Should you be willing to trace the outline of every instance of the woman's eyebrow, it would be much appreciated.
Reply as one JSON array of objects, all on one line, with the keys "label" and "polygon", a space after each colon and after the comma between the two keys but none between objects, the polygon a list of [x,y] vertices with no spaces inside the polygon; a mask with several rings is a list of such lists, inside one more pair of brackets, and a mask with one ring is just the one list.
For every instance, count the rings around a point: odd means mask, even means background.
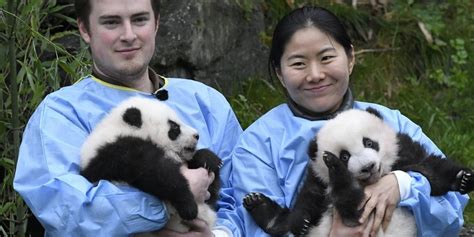
[{"label": "woman's eyebrow", "polygon": [[[316,55],[318,55],[318,56],[323,54],[329,51],[336,51],[336,49],[335,48],[331,46],[328,46],[319,51]],[[304,55],[297,53],[298,54],[293,54],[288,57],[287,60],[302,58],[305,58]]]}]

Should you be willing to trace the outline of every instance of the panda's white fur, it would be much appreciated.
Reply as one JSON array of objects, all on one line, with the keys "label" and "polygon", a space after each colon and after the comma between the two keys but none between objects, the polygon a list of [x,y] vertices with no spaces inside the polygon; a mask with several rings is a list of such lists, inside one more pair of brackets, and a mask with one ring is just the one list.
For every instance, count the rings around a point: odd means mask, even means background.
[{"label": "panda's white fur", "polygon": [[[111,110],[93,130],[84,143],[81,150],[81,160],[80,162],[81,170],[87,169],[93,159],[97,159],[100,148],[107,144],[114,144],[119,138],[129,136],[151,141],[165,152],[164,159],[168,159],[172,162],[181,163],[191,160],[195,153],[198,140],[198,134],[195,129],[183,123],[174,110],[164,103],[160,101],[138,97],[133,97],[130,99],[126,100]],[[164,200],[170,217],[168,222],[166,228],[181,232],[188,232],[190,227],[183,222],[176,209],[169,201]],[[216,218],[216,212],[208,205],[204,203],[198,205],[198,218],[206,221],[210,227],[214,225]],[[141,122],[140,126],[133,126],[124,120],[124,114],[129,108],[134,108],[139,110],[141,118]],[[179,126],[180,133],[175,140],[169,138],[170,125],[171,126]],[[137,236],[153,236],[153,233],[142,233]],[[170,121],[174,122],[174,125],[170,124]],[[112,181],[122,181],[120,180],[109,180]]]},{"label": "panda's white fur", "polygon": [[[379,118],[372,114],[359,110],[353,109],[340,114],[334,119],[329,120],[320,130],[317,134],[317,138],[318,149],[315,161],[311,164],[315,172],[325,183],[329,183],[329,178],[328,169],[322,158],[324,151],[328,151],[338,155],[343,149],[348,151],[351,155],[348,165],[348,169],[359,179],[363,179],[368,177],[362,177],[367,174],[361,174],[360,170],[368,164],[374,162],[377,164],[379,172],[369,176],[371,180],[367,180],[368,183],[373,183],[382,176],[390,172],[393,164],[398,158],[398,146],[397,133]],[[362,141],[363,137],[369,137],[373,140],[382,141],[378,153],[372,149],[363,147]]]},{"label": "panda's white fur", "polygon": [[[314,173],[326,183],[329,183],[329,177],[328,168],[323,159],[323,152],[328,151],[338,155],[343,150],[347,150],[351,155],[347,167],[354,177],[360,181],[365,185],[374,183],[382,177],[390,172],[393,164],[398,160],[398,145],[397,132],[382,120],[374,115],[365,111],[353,109],[340,114],[334,119],[329,120],[320,130],[317,134],[317,139],[318,148],[316,158],[311,165]],[[406,208],[397,208],[394,213],[391,221],[385,233],[381,229],[378,235],[379,237],[400,236],[416,236],[416,226],[414,217]],[[331,225],[332,227],[332,207],[324,214],[321,223],[309,230],[308,236],[329,236]],[[373,149],[364,147],[362,141],[365,136],[377,141],[385,141],[379,143],[380,147],[378,153]],[[360,171],[370,163],[375,163],[377,172],[370,174]],[[372,215],[368,221],[373,221]],[[326,191],[330,192],[330,188]]]},{"label": "panda's white fur", "polygon": [[[80,166],[83,168],[87,167],[91,159],[97,156],[98,148],[105,144],[114,142],[118,137],[127,135],[137,137],[144,139],[150,139],[158,145],[164,148],[168,155],[176,161],[180,163],[191,159],[197,144],[197,131],[193,128],[183,123],[174,110],[164,103],[159,101],[140,97],[133,97],[124,101],[110,111],[93,130],[84,143],[81,150],[81,161]],[[132,107],[139,109],[142,115],[143,123],[139,129],[126,123],[123,119],[123,115],[126,110]],[[167,134],[169,130],[168,119],[176,122],[180,127],[182,135],[177,138],[179,139],[173,141],[169,139]]]}]

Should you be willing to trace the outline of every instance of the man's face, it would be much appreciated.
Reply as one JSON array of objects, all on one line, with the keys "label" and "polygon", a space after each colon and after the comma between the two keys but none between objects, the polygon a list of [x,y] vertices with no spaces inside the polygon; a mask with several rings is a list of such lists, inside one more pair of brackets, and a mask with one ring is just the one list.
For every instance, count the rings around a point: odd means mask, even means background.
[{"label": "man's face", "polygon": [[132,78],[145,72],[154,52],[155,46],[155,38],[158,27],[158,21],[156,21],[150,0],[91,0],[91,12],[89,16],[89,28],[88,30],[83,22],[79,21],[79,29],[84,41],[90,45],[93,61],[97,70],[101,73],[114,78]]}]

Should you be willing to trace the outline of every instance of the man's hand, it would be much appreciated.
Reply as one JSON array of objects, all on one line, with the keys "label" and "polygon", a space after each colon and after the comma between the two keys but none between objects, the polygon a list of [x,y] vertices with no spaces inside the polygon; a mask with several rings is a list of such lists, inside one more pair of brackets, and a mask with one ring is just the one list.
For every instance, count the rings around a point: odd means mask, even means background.
[{"label": "man's hand", "polygon": [[209,185],[212,183],[215,177],[214,173],[210,172],[203,168],[194,169],[190,169],[183,165],[180,171],[188,181],[190,186],[191,192],[192,192],[197,203],[203,203],[210,198],[210,194],[208,190]]},{"label": "man's hand", "polygon": [[212,237],[214,236],[211,231],[210,228],[206,222],[200,219],[196,219],[194,220],[189,222],[190,227],[191,225],[191,229],[189,232],[185,233],[181,233],[173,231],[166,229],[164,229],[154,233],[154,236],[161,237]]},{"label": "man's hand", "polygon": [[400,201],[400,193],[396,176],[393,174],[389,174],[384,176],[377,182],[373,184],[366,187],[365,190],[366,197],[363,203],[365,203],[364,211],[360,219],[360,223],[364,223],[372,212],[375,212],[374,219],[374,223],[370,235],[375,237],[378,232],[381,224],[385,231],[388,225],[391,220],[393,213],[395,209],[398,205]]}]

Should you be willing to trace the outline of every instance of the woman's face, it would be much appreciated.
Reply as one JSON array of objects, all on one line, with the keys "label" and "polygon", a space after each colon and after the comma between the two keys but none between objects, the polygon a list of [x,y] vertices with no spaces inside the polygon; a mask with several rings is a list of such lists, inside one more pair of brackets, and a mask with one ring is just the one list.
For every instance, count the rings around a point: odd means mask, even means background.
[{"label": "woman's face", "polygon": [[306,27],[295,32],[286,46],[280,62],[280,68],[277,68],[277,75],[280,81],[287,91],[290,97],[299,105],[314,112],[335,112],[342,102],[343,97],[348,87],[349,79],[354,63],[354,56],[348,57],[345,52],[344,47],[315,27]]}]

